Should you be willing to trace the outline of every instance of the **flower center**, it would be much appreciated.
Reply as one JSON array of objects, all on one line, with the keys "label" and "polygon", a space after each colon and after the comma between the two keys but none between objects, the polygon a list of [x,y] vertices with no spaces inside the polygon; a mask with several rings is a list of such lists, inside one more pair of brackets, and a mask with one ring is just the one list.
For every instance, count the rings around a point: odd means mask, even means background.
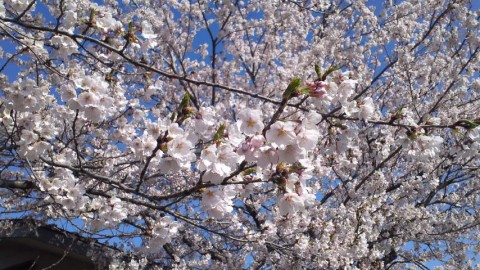
[{"label": "flower center", "polygon": [[255,121],[254,120],[250,118],[250,119],[247,120],[247,126],[251,128],[252,127],[254,127],[255,123]]}]

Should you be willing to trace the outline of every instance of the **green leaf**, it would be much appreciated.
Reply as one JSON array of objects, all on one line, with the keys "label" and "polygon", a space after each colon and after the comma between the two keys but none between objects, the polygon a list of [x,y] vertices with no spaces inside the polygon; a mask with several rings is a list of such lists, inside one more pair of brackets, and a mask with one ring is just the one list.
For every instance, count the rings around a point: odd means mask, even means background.
[{"label": "green leaf", "polygon": [[480,126],[480,125],[473,121],[468,119],[458,120],[458,126],[460,126],[467,129],[473,129],[479,126]]},{"label": "green leaf", "polygon": [[219,144],[223,138],[225,134],[226,125],[223,122],[219,127],[217,131],[214,136],[213,141],[214,143]]},{"label": "green leaf", "polygon": [[297,77],[292,80],[283,94],[282,97],[287,100],[291,98],[292,96],[300,86],[301,84],[301,78],[300,78]]},{"label": "green leaf", "polygon": [[299,87],[297,91],[298,94],[305,95],[309,95],[311,90],[311,87],[306,85]]},{"label": "green leaf", "polygon": [[256,173],[256,168],[254,167],[255,168],[250,168],[245,170],[242,174],[245,176]]},{"label": "green leaf", "polygon": [[128,27],[128,31],[127,36],[126,38],[128,42],[133,43],[135,40],[136,39],[135,34],[134,23],[132,22],[130,22]]},{"label": "green leaf", "polygon": [[333,72],[339,70],[339,67],[335,66],[331,66],[333,67],[328,68],[323,75],[321,79],[322,81],[326,80],[327,76],[331,74]]},{"label": "green leaf", "polygon": [[189,93],[186,93],[183,98],[179,106],[179,111],[182,111],[180,110],[184,109],[188,106],[190,101],[190,97]]},{"label": "green leaf", "polygon": [[170,118],[170,121],[173,122],[175,121],[177,117],[177,113],[175,112],[173,112]]},{"label": "green leaf", "polygon": [[322,76],[321,73],[321,69],[319,65],[315,64],[315,70],[317,77],[318,80],[321,80]]},{"label": "green leaf", "polygon": [[165,153],[167,153],[168,149],[168,147],[167,143],[163,143],[160,145],[160,149]]},{"label": "green leaf", "polygon": [[453,133],[457,135],[460,134],[460,130],[458,128],[454,127],[452,129]]},{"label": "green leaf", "polygon": [[306,167],[304,167],[301,163],[297,162],[296,162],[292,164],[290,168],[290,172],[292,172],[297,173],[302,171],[306,169]]}]

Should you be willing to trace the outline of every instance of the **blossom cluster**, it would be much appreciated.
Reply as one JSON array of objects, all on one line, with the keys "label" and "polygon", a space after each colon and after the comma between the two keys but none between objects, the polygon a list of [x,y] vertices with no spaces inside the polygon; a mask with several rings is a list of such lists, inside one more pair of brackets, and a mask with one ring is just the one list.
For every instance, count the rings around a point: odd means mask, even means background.
[{"label": "blossom cluster", "polygon": [[478,116],[479,102],[480,21],[473,1],[387,1],[373,8],[368,1],[102,1],[46,1],[0,0],[0,195],[0,217],[20,216],[39,222],[64,223],[79,236],[100,239],[118,255],[111,259],[112,268],[240,269],[244,268],[315,269],[401,269],[435,260],[450,269],[475,268],[469,254],[478,250],[480,123]]}]

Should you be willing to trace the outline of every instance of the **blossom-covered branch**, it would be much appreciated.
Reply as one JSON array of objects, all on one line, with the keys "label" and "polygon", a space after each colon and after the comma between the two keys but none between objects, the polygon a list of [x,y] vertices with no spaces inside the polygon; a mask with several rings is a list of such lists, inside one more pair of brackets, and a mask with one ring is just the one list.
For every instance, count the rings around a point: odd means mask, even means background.
[{"label": "blossom-covered branch", "polygon": [[151,267],[183,269],[403,269],[413,266],[422,267],[434,261],[456,269],[476,268],[470,254],[478,254],[480,129],[479,12],[473,0],[428,1],[387,1],[372,6],[369,1],[108,1],[44,1],[0,0],[0,184],[0,213],[7,218],[20,216],[37,224],[68,224],[67,229],[83,237],[104,241],[113,248],[104,262],[97,258],[99,265],[109,264],[111,269],[142,269]]}]

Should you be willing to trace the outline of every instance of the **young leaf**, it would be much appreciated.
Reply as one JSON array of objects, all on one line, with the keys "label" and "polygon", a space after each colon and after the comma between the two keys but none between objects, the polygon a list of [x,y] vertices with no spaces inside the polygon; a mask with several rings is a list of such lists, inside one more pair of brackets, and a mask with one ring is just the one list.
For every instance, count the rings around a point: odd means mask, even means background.
[{"label": "young leaf", "polygon": [[190,96],[189,93],[186,93],[183,98],[179,106],[179,111],[183,110],[185,108],[189,105],[190,100]]},{"label": "young leaf", "polygon": [[333,67],[328,68],[323,75],[321,79],[322,81],[326,80],[326,79],[328,76],[329,75],[333,72],[339,70],[339,67],[335,66],[331,66]]},{"label": "young leaf", "polygon": [[213,142],[217,144],[219,144],[224,136],[225,134],[226,125],[222,123],[219,127],[217,131],[214,136]]},{"label": "young leaf", "polygon": [[297,77],[290,82],[290,83],[285,91],[282,96],[285,99],[290,99],[292,96],[300,86],[301,82],[301,79]]},{"label": "young leaf", "polygon": [[318,80],[321,80],[322,76],[321,71],[321,69],[319,65],[315,64],[315,70],[317,77]]}]

